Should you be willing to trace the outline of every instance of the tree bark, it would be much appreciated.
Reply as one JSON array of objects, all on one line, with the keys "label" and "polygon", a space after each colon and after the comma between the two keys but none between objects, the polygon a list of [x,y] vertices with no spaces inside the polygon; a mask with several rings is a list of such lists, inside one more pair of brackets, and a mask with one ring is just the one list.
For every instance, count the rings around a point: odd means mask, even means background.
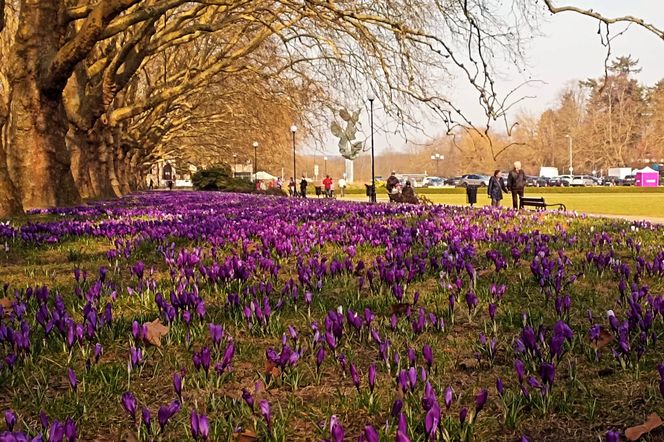
[{"label": "tree bark", "polygon": [[19,191],[24,209],[40,208],[75,204],[81,200],[70,169],[70,153],[66,145],[65,137],[68,125],[61,94],[45,94],[42,83],[45,67],[57,49],[65,34],[66,26],[62,25],[62,15],[65,11],[61,2],[46,2],[38,0],[24,0],[12,58],[11,85],[11,104],[8,131],[7,162],[10,177]]}]

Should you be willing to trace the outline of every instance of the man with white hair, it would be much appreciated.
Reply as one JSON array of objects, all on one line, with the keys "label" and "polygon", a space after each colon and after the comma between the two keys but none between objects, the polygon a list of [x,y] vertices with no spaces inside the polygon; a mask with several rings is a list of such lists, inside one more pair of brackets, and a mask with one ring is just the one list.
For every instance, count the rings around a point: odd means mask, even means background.
[{"label": "man with white hair", "polygon": [[514,161],[514,169],[509,173],[507,183],[507,189],[511,192],[512,196],[513,208],[517,209],[523,207],[521,200],[524,195],[524,189],[527,181],[525,173],[522,169],[520,161]]}]

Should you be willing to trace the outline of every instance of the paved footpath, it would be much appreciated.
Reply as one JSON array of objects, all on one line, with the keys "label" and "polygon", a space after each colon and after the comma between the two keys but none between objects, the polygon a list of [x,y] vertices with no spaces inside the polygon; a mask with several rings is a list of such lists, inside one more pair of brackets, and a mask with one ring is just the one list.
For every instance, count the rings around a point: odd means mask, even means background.
[{"label": "paved footpath", "polygon": [[[660,217],[635,216],[625,215],[602,214],[585,214],[590,217],[598,218],[621,219],[627,221],[645,221],[649,222],[653,224],[657,224],[664,225],[664,218]],[[354,195],[349,195],[343,199],[339,198],[341,200],[353,201],[360,202],[367,202],[367,197],[353,194]],[[379,202],[387,202],[387,199],[382,199],[379,197]],[[467,205],[459,206],[460,207],[467,207]],[[584,212],[577,212],[578,214],[582,214]]]}]

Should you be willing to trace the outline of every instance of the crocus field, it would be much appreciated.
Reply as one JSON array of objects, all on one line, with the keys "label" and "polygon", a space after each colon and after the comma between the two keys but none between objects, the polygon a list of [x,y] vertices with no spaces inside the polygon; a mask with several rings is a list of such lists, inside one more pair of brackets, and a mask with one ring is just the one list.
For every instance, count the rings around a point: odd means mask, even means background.
[{"label": "crocus field", "polygon": [[155,192],[74,208],[46,210],[0,224],[0,417],[0,441],[180,440],[479,441],[619,441],[640,435],[642,441],[664,440],[653,413],[664,417],[664,227],[540,212],[308,200],[217,193]]}]

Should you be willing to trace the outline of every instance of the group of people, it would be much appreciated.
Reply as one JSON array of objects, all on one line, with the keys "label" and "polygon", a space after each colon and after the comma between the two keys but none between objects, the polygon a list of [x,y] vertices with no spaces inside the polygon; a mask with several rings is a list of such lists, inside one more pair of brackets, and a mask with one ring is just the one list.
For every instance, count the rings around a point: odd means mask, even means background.
[{"label": "group of people", "polygon": [[526,186],[527,180],[525,173],[520,162],[516,160],[513,170],[509,172],[506,184],[500,174],[500,170],[495,170],[493,176],[490,178],[487,191],[491,201],[491,205],[495,207],[500,206],[500,202],[503,198],[503,193],[511,193],[513,208],[522,208],[523,206],[521,199],[524,197],[524,190]]},{"label": "group of people", "polygon": [[396,172],[392,171],[386,182],[386,189],[390,197],[391,201],[414,203],[418,202],[414,189],[410,181],[406,181],[402,187],[401,182],[396,176]]},{"label": "group of people", "polygon": [[[309,183],[304,174],[299,183],[299,192],[298,189],[298,185],[292,176],[289,181],[289,196],[307,198],[307,190]],[[334,197],[334,180],[327,174],[326,177],[322,180],[323,194],[326,198],[330,198]],[[337,183],[341,197],[345,197],[345,189],[347,185],[345,178],[340,178]]]}]

